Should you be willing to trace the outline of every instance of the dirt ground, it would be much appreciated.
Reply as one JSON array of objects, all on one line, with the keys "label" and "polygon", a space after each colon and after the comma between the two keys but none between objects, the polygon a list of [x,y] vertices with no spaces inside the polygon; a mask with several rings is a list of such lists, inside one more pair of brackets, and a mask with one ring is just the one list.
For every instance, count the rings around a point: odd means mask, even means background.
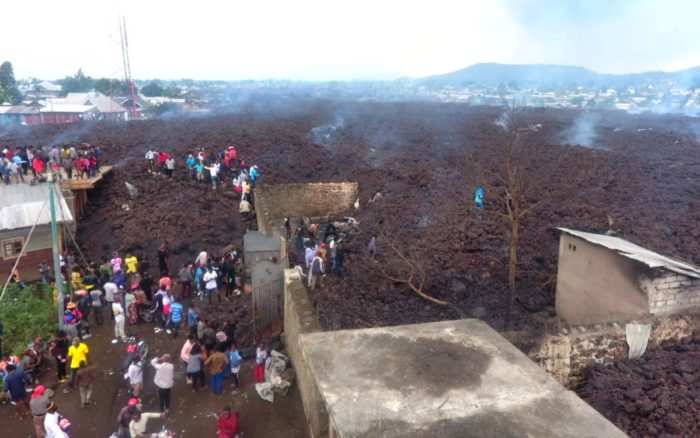
[{"label": "dirt ground", "polygon": [[[188,180],[183,168],[186,153],[195,147],[220,148],[234,143],[249,164],[259,164],[263,175],[262,183],[358,181],[361,208],[347,213],[359,221],[360,232],[344,241],[348,252],[343,277],[328,276],[324,289],[311,294],[323,325],[328,329],[368,327],[423,322],[478,316],[499,331],[510,330],[539,337],[554,319],[554,288],[559,234],[555,226],[613,234],[661,253],[700,264],[700,121],[688,117],[599,111],[593,148],[567,144],[566,133],[582,113],[578,111],[529,109],[525,114],[531,123],[542,124],[530,137],[541,146],[528,169],[541,181],[541,193],[547,193],[583,170],[588,178],[574,190],[533,212],[523,223],[515,314],[508,325],[506,260],[509,230],[506,223],[494,215],[475,216],[472,203],[474,189],[489,179],[474,164],[496,159],[504,135],[497,123],[503,112],[501,108],[429,103],[353,103],[287,100],[259,103],[238,113],[122,124],[103,123],[37,127],[0,133],[0,143],[19,144],[77,141],[98,144],[106,151],[105,161],[115,166],[112,174],[91,194],[86,217],[78,224],[78,242],[92,259],[118,249],[130,249],[155,261],[159,241],[168,240],[171,250],[170,271],[205,248],[214,253],[231,243],[241,247],[242,236],[252,224],[240,221],[229,184],[214,192],[206,185]],[[402,242],[416,251],[428,274],[425,292],[450,303],[447,307],[429,303],[398,284],[383,278],[363,259],[370,236],[383,229],[402,234]],[[174,179],[146,174],[144,155],[148,142],[174,154],[177,160]],[[246,346],[251,346],[251,314],[241,306],[231,314],[238,319],[240,336]],[[129,198],[123,182],[132,183],[140,193],[136,199]],[[377,251],[387,253],[387,244],[380,239]],[[493,205],[493,194],[487,193],[485,203]],[[368,202],[379,192],[383,196],[374,203]],[[536,203],[537,193],[527,200]]]},{"label": "dirt ground", "polygon": [[[291,437],[304,438],[308,436],[306,423],[299,394],[295,387],[285,396],[277,396],[273,404],[262,400],[253,388],[253,361],[246,359],[241,371],[242,387],[241,392],[234,392],[235,386],[231,379],[225,380],[225,393],[220,396],[213,395],[209,389],[194,395],[185,380],[184,369],[179,360],[175,360],[175,383],[171,397],[171,415],[164,423],[180,437],[216,437],[216,415],[224,406],[229,405],[240,413],[242,436],[247,437]],[[109,341],[113,335],[113,324],[109,322],[94,330],[95,335],[85,340],[91,350],[90,357],[96,367],[96,379],[93,396],[96,405],[80,409],[80,397],[77,390],[64,395],[61,386],[53,399],[59,407],[59,413],[72,421],[71,438],[106,438],[117,429],[116,418],[121,408],[125,406],[128,398],[123,378],[114,370],[121,365],[125,349],[124,344],[113,344]],[[187,337],[182,332],[177,340],[170,335],[154,334],[152,324],[141,323],[127,327],[127,335],[136,334],[147,340],[153,356],[168,353],[176,359]],[[34,437],[31,419],[20,420],[15,417],[15,407],[9,404],[0,405],[0,416],[5,419],[0,424],[0,437]],[[157,389],[153,383],[154,370],[148,366],[144,373],[145,391],[143,397],[144,412],[159,412]],[[42,382],[56,382],[54,367],[42,376]],[[159,431],[163,421],[151,420],[148,431]]]}]

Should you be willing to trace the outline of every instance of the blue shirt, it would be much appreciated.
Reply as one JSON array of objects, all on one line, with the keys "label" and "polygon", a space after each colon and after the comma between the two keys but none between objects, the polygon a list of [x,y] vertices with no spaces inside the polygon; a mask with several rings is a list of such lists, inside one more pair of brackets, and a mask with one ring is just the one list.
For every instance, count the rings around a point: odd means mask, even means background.
[{"label": "blue shirt", "polygon": [[191,157],[188,157],[186,163],[188,168],[192,169],[195,165],[195,159],[192,155]]},{"label": "blue shirt", "polygon": [[177,324],[181,322],[182,322],[183,317],[184,309],[183,305],[177,302],[175,302],[171,304],[170,309],[171,319],[173,323]]},{"label": "blue shirt", "polygon": [[188,325],[191,326],[196,326],[197,322],[198,314],[195,308],[190,307],[188,310]]},{"label": "blue shirt", "polygon": [[252,181],[255,181],[260,175],[259,171],[257,169],[253,168],[251,168],[250,173],[250,177]]}]

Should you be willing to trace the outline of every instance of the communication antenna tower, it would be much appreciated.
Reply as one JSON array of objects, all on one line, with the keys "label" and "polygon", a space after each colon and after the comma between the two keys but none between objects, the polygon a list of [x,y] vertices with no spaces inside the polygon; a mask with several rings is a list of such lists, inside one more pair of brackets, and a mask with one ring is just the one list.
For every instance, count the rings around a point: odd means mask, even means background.
[{"label": "communication antenna tower", "polygon": [[132,120],[137,119],[136,96],[134,83],[131,76],[130,64],[128,48],[128,41],[125,17],[120,16],[119,18],[120,34],[122,53],[124,73],[125,80],[129,88],[130,96],[130,115]]}]

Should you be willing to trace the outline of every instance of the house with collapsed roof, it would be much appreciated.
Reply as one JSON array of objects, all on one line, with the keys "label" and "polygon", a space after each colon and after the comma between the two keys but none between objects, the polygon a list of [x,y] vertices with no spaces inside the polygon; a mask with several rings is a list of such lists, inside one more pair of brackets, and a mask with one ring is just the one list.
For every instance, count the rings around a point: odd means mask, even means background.
[{"label": "house with collapsed roof", "polygon": [[638,319],[647,316],[680,314],[700,311],[700,267],[664,256],[618,237],[584,232],[559,227],[561,232],[559,248],[556,294],[556,314],[569,324],[591,324]]},{"label": "house with collapsed roof", "polygon": [[[45,261],[50,265],[52,258],[52,242],[50,209],[48,200],[49,188],[47,184],[32,185],[28,184],[17,184],[7,185],[1,184],[0,189],[0,272],[8,274],[11,270],[26,243],[25,253],[21,258],[17,268],[23,280],[28,281],[39,279],[40,275],[37,269],[38,264]],[[73,217],[66,201],[61,192],[56,190],[56,217],[59,224],[59,248],[63,239],[63,228],[60,224],[73,223]]]}]

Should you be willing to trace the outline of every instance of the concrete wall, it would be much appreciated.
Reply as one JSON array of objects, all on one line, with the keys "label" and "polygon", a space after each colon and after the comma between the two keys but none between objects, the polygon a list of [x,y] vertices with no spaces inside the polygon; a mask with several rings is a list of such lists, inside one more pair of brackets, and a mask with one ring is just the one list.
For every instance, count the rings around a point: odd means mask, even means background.
[{"label": "concrete wall", "polygon": [[323,400],[309,366],[308,361],[299,337],[303,334],[322,331],[316,312],[296,271],[288,268],[284,273],[284,338],[285,344],[296,373],[296,379],[301,395],[303,405],[306,416],[311,438],[324,437],[329,435],[329,424],[328,413]]},{"label": "concrete wall", "polygon": [[571,324],[592,324],[606,322],[629,320],[650,314],[649,303],[646,292],[641,286],[640,279],[644,277],[648,278],[653,276],[653,271],[641,264],[603,247],[595,245],[577,237],[562,233],[560,240],[556,297],[556,310],[560,318]]},{"label": "concrete wall", "polygon": [[308,184],[289,184],[261,185],[256,189],[255,202],[258,230],[267,235],[276,233],[284,235],[283,225],[285,217],[298,218],[303,216],[318,217],[338,214],[350,209],[358,196],[358,183],[310,183]]},{"label": "concrete wall", "polygon": [[672,272],[667,272],[662,275],[653,279],[642,279],[641,286],[647,293],[650,310],[652,314],[661,315],[668,315],[681,313],[700,309],[700,279],[695,279]]}]

